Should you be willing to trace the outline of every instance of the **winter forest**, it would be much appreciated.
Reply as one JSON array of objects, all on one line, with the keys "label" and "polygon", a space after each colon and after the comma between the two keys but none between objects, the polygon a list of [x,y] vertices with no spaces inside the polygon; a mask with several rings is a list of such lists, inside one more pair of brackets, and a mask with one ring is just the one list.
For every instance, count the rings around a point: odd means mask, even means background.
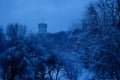
[{"label": "winter forest", "polygon": [[26,31],[27,27],[18,23],[12,23],[7,26],[5,30],[2,25],[0,28],[0,80],[108,80],[106,79],[115,80],[120,80],[120,0],[98,0],[98,2],[94,2],[89,4],[85,13],[85,15],[81,20],[76,22],[72,24],[72,29],[55,33],[47,33],[43,34],[39,33],[29,33]]}]

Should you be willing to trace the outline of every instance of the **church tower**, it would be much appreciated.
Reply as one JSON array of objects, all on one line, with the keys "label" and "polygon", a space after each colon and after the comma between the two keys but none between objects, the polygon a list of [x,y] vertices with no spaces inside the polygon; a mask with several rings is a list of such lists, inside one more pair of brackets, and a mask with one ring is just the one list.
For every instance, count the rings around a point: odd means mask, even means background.
[{"label": "church tower", "polygon": [[47,32],[47,24],[45,23],[39,23],[38,26],[38,33],[42,34]]}]

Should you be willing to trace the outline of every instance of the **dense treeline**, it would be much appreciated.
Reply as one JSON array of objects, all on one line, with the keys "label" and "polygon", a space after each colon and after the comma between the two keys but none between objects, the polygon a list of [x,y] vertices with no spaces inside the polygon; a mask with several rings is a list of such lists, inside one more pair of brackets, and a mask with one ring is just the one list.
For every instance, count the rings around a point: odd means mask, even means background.
[{"label": "dense treeline", "polygon": [[[120,79],[120,1],[118,0],[99,0],[95,3],[90,3],[86,12],[84,19],[82,19],[80,23],[75,23],[77,24],[72,27],[77,27],[73,30],[64,32],[54,33],[53,34],[49,33],[42,34],[36,33],[27,33],[26,31],[27,27],[23,25],[17,24],[11,24],[6,27],[5,32],[1,26],[0,29],[0,79],[3,80],[81,80],[102,79]],[[82,26],[78,24],[82,23]]]}]

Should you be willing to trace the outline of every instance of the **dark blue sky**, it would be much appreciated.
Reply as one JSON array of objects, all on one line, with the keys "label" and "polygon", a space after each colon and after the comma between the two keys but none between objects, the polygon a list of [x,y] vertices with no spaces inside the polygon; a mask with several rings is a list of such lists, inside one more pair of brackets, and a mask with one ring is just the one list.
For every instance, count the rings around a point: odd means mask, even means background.
[{"label": "dark blue sky", "polygon": [[[63,30],[68,30],[72,22],[73,21],[78,18],[81,18],[83,16],[85,9],[86,6],[90,0],[0,0],[0,24],[5,27],[7,24],[12,22],[13,23],[17,22],[21,24],[27,25],[30,31],[36,31],[39,22],[46,22],[48,25],[48,32],[57,32]],[[44,21],[43,19],[44,17]]]}]

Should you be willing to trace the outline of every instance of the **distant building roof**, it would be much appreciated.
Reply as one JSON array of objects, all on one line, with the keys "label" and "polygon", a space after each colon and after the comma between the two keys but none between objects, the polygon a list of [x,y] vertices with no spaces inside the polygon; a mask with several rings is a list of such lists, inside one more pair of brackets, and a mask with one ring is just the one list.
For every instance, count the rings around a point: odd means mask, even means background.
[{"label": "distant building roof", "polygon": [[47,24],[45,23],[39,23],[38,26],[41,27],[47,27]]}]

